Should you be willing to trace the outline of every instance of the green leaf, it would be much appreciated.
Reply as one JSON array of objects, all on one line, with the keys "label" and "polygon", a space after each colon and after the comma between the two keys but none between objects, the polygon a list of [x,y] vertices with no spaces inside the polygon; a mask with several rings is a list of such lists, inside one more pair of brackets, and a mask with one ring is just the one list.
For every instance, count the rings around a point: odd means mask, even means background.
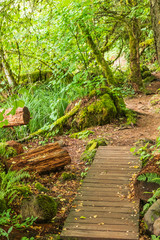
[{"label": "green leaf", "polygon": [[147,178],[146,178],[145,174],[143,174],[137,177],[139,178],[136,178],[140,181],[146,181]]}]

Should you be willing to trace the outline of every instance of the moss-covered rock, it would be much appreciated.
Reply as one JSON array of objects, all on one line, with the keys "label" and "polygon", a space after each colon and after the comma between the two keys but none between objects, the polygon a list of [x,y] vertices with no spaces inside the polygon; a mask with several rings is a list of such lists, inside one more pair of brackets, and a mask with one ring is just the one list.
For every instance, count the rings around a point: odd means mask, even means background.
[{"label": "moss-covered rock", "polygon": [[29,217],[32,217],[37,218],[36,222],[47,222],[49,221],[56,215],[57,211],[57,205],[58,205],[57,201],[53,198],[47,195],[45,195],[39,194],[41,195],[33,196],[32,196],[26,199],[23,199],[23,201],[21,207],[21,211],[22,219],[24,220]]}]

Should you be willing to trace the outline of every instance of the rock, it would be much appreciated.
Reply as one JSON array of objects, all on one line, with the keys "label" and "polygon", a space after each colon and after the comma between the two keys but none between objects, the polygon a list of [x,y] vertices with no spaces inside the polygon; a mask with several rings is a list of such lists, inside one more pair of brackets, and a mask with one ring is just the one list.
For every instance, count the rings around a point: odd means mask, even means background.
[{"label": "rock", "polygon": [[21,207],[21,210],[22,220],[24,220],[29,217],[32,217],[37,218],[36,222],[47,222],[49,221],[56,215],[57,211],[57,205],[58,205],[57,201],[53,198],[47,195],[45,195],[39,194],[41,195],[33,196],[32,196],[26,199],[23,199]]},{"label": "rock", "polygon": [[160,217],[157,219],[156,220],[153,225],[153,234],[157,236],[160,236]]},{"label": "rock", "polygon": [[[153,226],[155,221],[159,218],[160,218],[160,199],[158,199],[148,210],[144,216],[144,221],[147,226],[149,231],[152,232],[153,232]],[[157,227],[156,230],[157,232]]]}]

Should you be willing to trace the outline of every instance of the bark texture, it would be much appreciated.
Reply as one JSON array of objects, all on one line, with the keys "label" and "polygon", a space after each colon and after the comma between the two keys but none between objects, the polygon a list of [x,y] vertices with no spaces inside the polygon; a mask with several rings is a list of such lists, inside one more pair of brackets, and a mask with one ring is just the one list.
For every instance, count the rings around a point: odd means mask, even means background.
[{"label": "bark texture", "polygon": [[136,92],[140,90],[143,86],[142,78],[141,74],[140,65],[139,46],[139,32],[138,21],[135,17],[134,19],[132,19],[131,25],[129,29],[129,38],[130,56],[130,71],[131,71],[130,75],[130,79],[134,89]]},{"label": "bark texture", "polygon": [[109,65],[105,59],[104,56],[98,48],[91,35],[88,28],[87,27],[84,23],[79,23],[81,29],[84,35],[86,36],[89,47],[91,48],[94,55],[98,64],[102,70],[105,77],[107,81],[108,85],[115,85],[116,83],[112,72],[109,66]]},{"label": "bark texture", "polygon": [[46,145],[42,147],[39,147],[26,153],[18,155],[15,157],[9,159],[6,164],[8,169],[11,167],[12,170],[19,170],[23,168],[27,171],[32,172],[36,172],[41,174],[51,172],[57,169],[57,168],[61,168],[70,163],[71,159],[67,151],[61,148],[60,144],[58,142],[56,143],[51,143]]},{"label": "bark texture", "polygon": [[150,0],[151,12],[152,25],[154,33],[155,47],[156,48],[157,58],[160,65],[160,0]]},{"label": "bark texture", "polygon": [[[11,108],[7,109],[3,115],[4,119],[2,120],[7,120],[8,122],[8,124],[3,126],[6,127],[10,127],[24,125],[28,124],[30,120],[30,113],[27,107],[23,107],[23,108],[18,107],[16,110],[16,111],[15,115],[9,114],[9,112],[13,109]],[[0,109],[0,112],[4,111],[2,110],[4,109]]]},{"label": "bark texture", "polygon": [[6,78],[8,82],[9,86],[14,87],[16,86],[16,82],[13,74],[9,64],[7,61],[5,53],[2,47],[0,50],[0,55],[2,67]]}]

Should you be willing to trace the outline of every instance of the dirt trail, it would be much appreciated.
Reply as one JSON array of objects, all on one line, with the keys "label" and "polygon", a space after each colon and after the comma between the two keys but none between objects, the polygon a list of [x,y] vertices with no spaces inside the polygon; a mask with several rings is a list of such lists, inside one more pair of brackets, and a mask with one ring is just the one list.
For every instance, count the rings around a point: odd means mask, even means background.
[{"label": "dirt trail", "polygon": [[[158,128],[160,125],[160,94],[159,97],[156,93],[156,92],[160,87],[160,81],[154,81],[147,89],[152,90],[153,94],[149,95],[137,95],[136,97],[128,99],[125,100],[127,108],[131,109],[137,112],[138,113],[138,117],[136,126],[124,126],[112,124],[101,127],[101,129],[99,128],[100,133],[101,132],[102,136],[108,137],[112,145],[132,145],[137,141],[140,139],[149,139],[154,140],[158,137],[159,133]],[[151,105],[151,102],[154,102],[154,105]]]}]

